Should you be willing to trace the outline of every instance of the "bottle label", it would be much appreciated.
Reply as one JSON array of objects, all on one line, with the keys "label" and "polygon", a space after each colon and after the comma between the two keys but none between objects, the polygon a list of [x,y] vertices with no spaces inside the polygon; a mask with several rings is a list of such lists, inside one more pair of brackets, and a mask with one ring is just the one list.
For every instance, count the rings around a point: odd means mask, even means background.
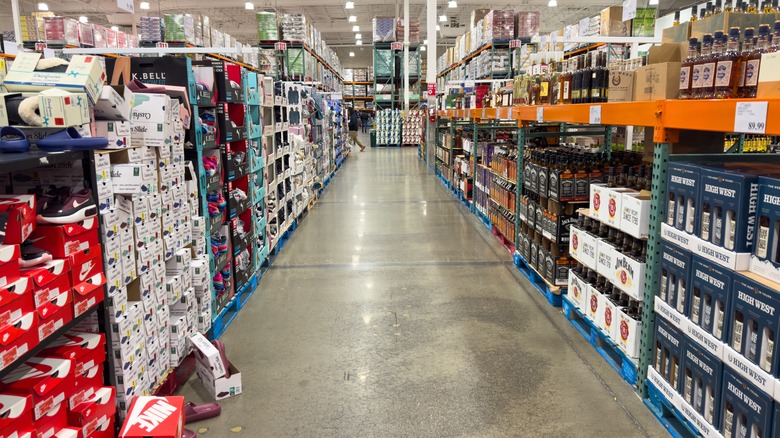
[{"label": "bottle label", "polygon": [[758,78],[760,65],[760,59],[756,59],[754,60],[750,60],[745,63],[744,66],[745,69],[743,77],[745,78],[745,86],[757,86],[758,82]]},{"label": "bottle label", "polygon": [[580,90],[575,90],[573,91],[572,92],[572,98],[575,99],[579,99],[580,97]]},{"label": "bottle label", "polygon": [[547,97],[549,94],[549,82],[543,81],[540,85],[540,96],[543,97]]},{"label": "bottle label", "polygon": [[687,90],[690,88],[691,76],[691,66],[683,66],[680,71],[680,81],[679,90]]},{"label": "bottle label", "polygon": [[721,61],[717,63],[716,71],[715,86],[718,87],[728,87],[730,83],[731,77],[731,73],[733,62],[731,61]]},{"label": "bottle label", "polygon": [[592,88],[591,90],[591,94],[590,94],[592,98],[596,98],[600,97],[600,89],[598,88]]},{"label": "bottle label", "polygon": [[574,195],[574,180],[567,178],[568,179],[561,180],[560,184],[561,188],[560,195],[560,200],[569,200],[573,199]]},{"label": "bottle label", "polygon": [[702,88],[708,88],[713,87],[715,78],[715,73],[716,63],[707,63],[702,65],[701,70],[702,84]]},{"label": "bottle label", "polygon": [[564,81],[563,89],[563,93],[564,99],[569,99],[570,97],[570,81]]},{"label": "bottle label", "polygon": [[697,89],[702,87],[702,65],[695,65],[692,67],[691,78],[692,84],[692,88]]}]

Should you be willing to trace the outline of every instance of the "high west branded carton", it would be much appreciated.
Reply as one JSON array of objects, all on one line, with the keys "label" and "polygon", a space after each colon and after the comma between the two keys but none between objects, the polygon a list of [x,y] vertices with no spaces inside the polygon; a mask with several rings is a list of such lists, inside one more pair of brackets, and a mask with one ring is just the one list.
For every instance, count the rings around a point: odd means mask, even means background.
[{"label": "high west branded carton", "polygon": [[682,315],[685,315],[688,308],[690,276],[691,258],[690,252],[667,242],[662,242],[661,247],[661,256],[659,286],[657,296]]},{"label": "high west branded carton", "polygon": [[771,436],[772,419],[773,413],[772,409],[773,405],[772,397],[765,393],[759,388],[752,384],[750,380],[726,367],[723,374],[723,399],[721,405],[721,423],[720,432],[724,437],[761,436]]},{"label": "high west branded carton", "polygon": [[759,177],[759,184],[756,217],[756,228],[754,234],[753,252],[750,262],[750,271],[776,282],[780,282],[780,179],[765,177]]},{"label": "high west branded carton", "polygon": [[720,419],[720,401],[721,401],[723,365],[719,357],[715,357],[689,340],[684,346],[684,350],[682,378],[682,399],[710,425],[718,426]]},{"label": "high west branded carton", "polygon": [[700,181],[700,168],[694,165],[679,163],[670,163],[668,171],[666,212],[665,223],[678,230],[690,234],[697,234],[698,231],[696,227],[699,222],[698,202]]},{"label": "high west branded carton", "polygon": [[682,383],[681,363],[683,356],[684,337],[683,333],[661,317],[656,317],[656,325],[653,349],[653,368],[677,393],[681,392]]},{"label": "high west branded carton", "polygon": [[692,324],[702,329],[721,342],[726,342],[730,330],[728,314],[731,302],[732,271],[728,269],[712,263],[697,255],[693,255],[691,267],[691,290],[690,305],[686,314]]}]

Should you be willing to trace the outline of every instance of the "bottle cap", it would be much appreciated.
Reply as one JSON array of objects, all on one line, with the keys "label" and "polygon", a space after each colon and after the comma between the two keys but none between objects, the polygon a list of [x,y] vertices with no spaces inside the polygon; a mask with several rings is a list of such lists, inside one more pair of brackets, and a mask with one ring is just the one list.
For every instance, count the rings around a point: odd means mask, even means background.
[{"label": "bottle cap", "polygon": [[[776,32],[780,31],[780,20],[776,20],[774,24],[774,28],[775,32]],[[767,33],[769,27],[770,26],[766,25],[767,27]],[[759,30],[761,29],[760,27]]]},{"label": "bottle cap", "polygon": [[740,28],[738,27],[731,27],[729,30],[729,37],[732,38],[737,38],[738,40],[740,33]]},{"label": "bottle cap", "polygon": [[745,30],[744,36],[746,41],[753,38],[755,34],[755,29],[751,27],[747,28]]},{"label": "bottle cap", "polygon": [[722,31],[715,31],[713,39],[716,44],[721,41],[724,35],[724,32]]},{"label": "bottle cap", "polygon": [[705,34],[703,37],[703,42],[704,44],[708,44],[712,43],[713,39],[713,35],[709,34]]}]

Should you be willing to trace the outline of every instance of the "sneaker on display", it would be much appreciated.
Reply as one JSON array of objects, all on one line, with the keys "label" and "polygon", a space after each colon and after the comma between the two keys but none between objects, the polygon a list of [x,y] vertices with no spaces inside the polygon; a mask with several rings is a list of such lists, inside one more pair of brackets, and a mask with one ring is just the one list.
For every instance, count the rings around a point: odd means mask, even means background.
[{"label": "sneaker on display", "polygon": [[92,197],[92,193],[90,189],[83,189],[65,199],[61,205],[49,207],[37,216],[38,223],[63,225],[80,222],[86,219],[97,215],[97,205]]}]

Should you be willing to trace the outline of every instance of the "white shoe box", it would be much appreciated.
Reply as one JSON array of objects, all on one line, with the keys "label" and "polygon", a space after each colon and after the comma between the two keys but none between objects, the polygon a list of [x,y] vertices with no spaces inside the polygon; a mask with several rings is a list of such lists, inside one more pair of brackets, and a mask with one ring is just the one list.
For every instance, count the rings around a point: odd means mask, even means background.
[{"label": "white shoe box", "polygon": [[195,355],[199,362],[203,364],[208,371],[209,375],[214,378],[218,378],[224,376],[226,371],[218,350],[201,334],[197,334],[190,337],[189,339],[195,350]]},{"label": "white shoe box", "polygon": [[242,381],[240,371],[231,363],[229,369],[231,374],[229,378],[221,377],[215,378],[207,367],[208,366],[199,361],[196,361],[196,371],[203,384],[206,389],[212,396],[216,400],[220,400],[242,394]]}]

